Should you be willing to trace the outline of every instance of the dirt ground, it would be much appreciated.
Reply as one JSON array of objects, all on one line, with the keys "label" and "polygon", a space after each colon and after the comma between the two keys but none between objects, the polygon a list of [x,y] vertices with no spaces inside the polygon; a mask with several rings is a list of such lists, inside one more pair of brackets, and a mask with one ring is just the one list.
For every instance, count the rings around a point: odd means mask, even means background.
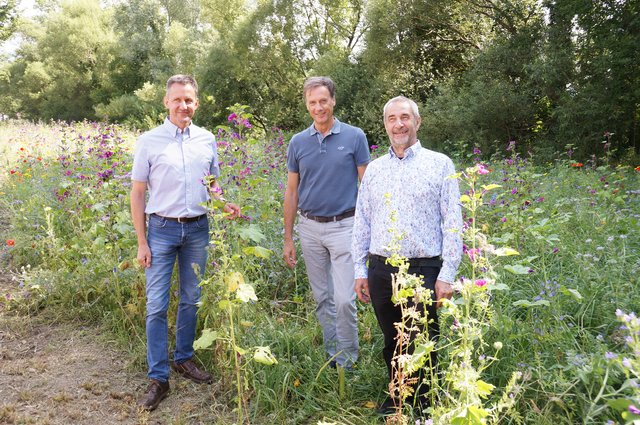
[{"label": "dirt ground", "polygon": [[[80,425],[135,424],[227,424],[232,422],[220,419],[222,413],[229,408],[216,401],[218,390],[216,385],[198,385],[175,375],[171,376],[171,392],[155,411],[150,413],[139,411],[136,406],[136,400],[147,386],[145,370],[134,370],[126,353],[118,350],[105,333],[94,327],[73,323],[54,323],[41,315],[21,315],[9,310],[0,303],[0,424],[76,424]],[[5,270],[0,269],[0,296],[17,293],[18,289]]]}]

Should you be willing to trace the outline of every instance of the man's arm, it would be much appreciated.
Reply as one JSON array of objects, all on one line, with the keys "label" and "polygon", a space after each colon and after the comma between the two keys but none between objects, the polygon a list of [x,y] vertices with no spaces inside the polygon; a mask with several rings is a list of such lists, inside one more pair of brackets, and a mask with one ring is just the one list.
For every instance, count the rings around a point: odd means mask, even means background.
[{"label": "man's arm", "polygon": [[299,174],[294,172],[288,171],[287,184],[284,199],[284,242],[283,257],[286,264],[291,268],[295,267],[296,263],[296,249],[293,240],[293,229],[298,203]]},{"label": "man's arm", "polygon": [[442,233],[443,237],[442,248],[442,252],[443,266],[439,274],[435,288],[437,305],[439,308],[441,304],[440,300],[444,298],[451,299],[453,292],[451,286],[462,257],[462,216],[461,212],[459,187],[457,179],[449,177],[455,173],[455,169],[453,163],[449,160],[446,165],[445,175],[440,198],[440,211],[442,218]]},{"label": "man's arm", "polygon": [[364,174],[368,164],[365,164],[357,167],[358,176],[358,180],[361,182],[363,178]]},{"label": "man's arm", "polygon": [[147,242],[146,231],[146,225],[145,208],[146,204],[145,197],[148,183],[134,180],[132,183],[132,187],[130,195],[131,214],[132,220],[136,234],[138,243],[137,259],[139,264],[143,267],[147,268],[151,266],[151,252]]}]

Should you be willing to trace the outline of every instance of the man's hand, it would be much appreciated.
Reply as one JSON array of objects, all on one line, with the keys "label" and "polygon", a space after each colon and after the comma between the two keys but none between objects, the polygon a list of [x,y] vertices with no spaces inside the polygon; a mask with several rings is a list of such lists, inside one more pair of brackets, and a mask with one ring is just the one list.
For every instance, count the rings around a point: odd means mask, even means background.
[{"label": "man's hand", "polygon": [[355,290],[358,298],[361,302],[366,303],[370,303],[370,297],[368,283],[368,278],[356,278],[355,281]]},{"label": "man's hand", "polygon": [[148,244],[143,244],[138,246],[137,256],[137,260],[140,266],[144,268],[149,268],[151,265],[151,252],[149,247]]},{"label": "man's hand", "polygon": [[446,299],[451,299],[453,294],[453,290],[452,286],[448,283],[441,280],[437,280],[435,284],[435,292],[437,303],[436,307],[439,308],[443,305],[441,300]]},{"label": "man's hand", "polygon": [[223,208],[224,212],[229,214],[226,218],[231,220],[236,218],[240,216],[241,211],[239,206],[235,204],[231,203],[226,203]]},{"label": "man's hand", "polygon": [[288,267],[293,268],[295,267],[297,261],[296,254],[296,249],[293,240],[289,239],[284,241],[283,258]]}]

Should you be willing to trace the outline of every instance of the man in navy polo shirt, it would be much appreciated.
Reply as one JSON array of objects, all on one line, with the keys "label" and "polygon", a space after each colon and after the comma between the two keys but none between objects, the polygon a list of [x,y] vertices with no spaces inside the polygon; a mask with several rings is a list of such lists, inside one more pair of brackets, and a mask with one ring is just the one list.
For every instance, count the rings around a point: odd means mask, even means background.
[{"label": "man in navy polo shirt", "polygon": [[304,82],[303,91],[306,107],[314,123],[310,127],[292,137],[289,145],[287,162],[288,176],[284,202],[284,260],[289,267],[296,267],[296,250],[293,240],[293,230],[296,214],[300,217],[297,228],[309,280],[316,304],[316,314],[323,330],[324,346],[331,365],[349,369],[357,361],[359,349],[354,286],[354,267],[350,251],[352,227],[358,187],[370,158],[368,143],[364,132],[360,129],[341,122],[332,115],[335,104],[335,86],[332,80],[326,77],[311,77]]}]

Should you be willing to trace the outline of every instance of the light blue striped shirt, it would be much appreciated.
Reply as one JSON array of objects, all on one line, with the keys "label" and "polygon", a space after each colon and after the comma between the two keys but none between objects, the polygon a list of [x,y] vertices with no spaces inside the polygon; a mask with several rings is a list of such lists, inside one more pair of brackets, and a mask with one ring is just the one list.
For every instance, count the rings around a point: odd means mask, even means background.
[{"label": "light blue striped shirt", "polygon": [[[405,158],[399,159],[393,151],[371,162],[367,168],[359,189],[353,230],[352,249],[356,278],[366,278],[368,273],[366,264],[369,253],[387,257],[391,255],[389,246],[394,243],[392,229],[396,229],[402,235],[399,254],[407,258],[442,257],[444,263],[437,279],[453,283],[462,255],[462,221],[458,180],[447,177],[455,173],[454,165],[447,156],[424,148],[417,142],[405,151]],[[391,216],[395,210],[397,220],[392,223]]]},{"label": "light blue striped shirt", "polygon": [[153,213],[168,217],[195,217],[206,213],[207,209],[200,205],[209,199],[209,190],[203,183],[203,178],[208,175],[220,176],[215,138],[211,132],[192,124],[185,128],[183,132],[166,118],[163,124],[139,136],[136,146],[132,171],[132,180],[147,183],[149,198],[146,204],[145,213],[149,214]]}]

